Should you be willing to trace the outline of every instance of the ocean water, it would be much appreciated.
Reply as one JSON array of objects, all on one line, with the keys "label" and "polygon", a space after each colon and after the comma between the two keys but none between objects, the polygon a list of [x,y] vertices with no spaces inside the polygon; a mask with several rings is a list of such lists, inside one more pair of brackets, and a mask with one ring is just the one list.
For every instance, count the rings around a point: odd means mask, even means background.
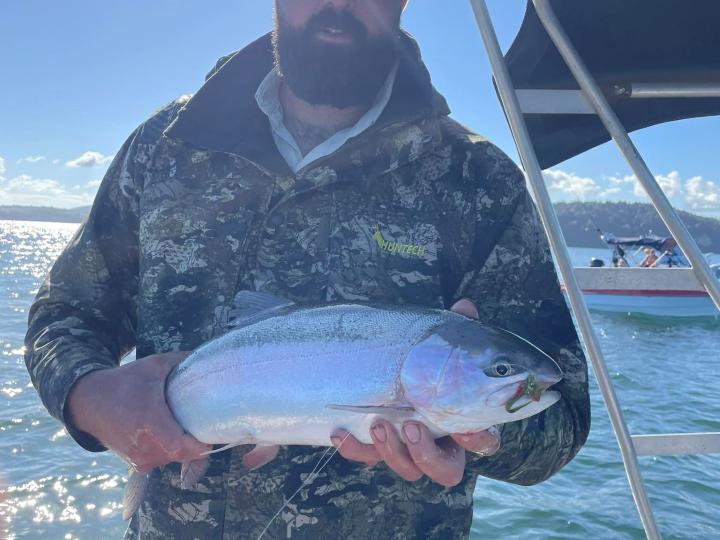
[{"label": "ocean water", "polygon": [[[29,381],[22,357],[27,310],[45,273],[74,232],[77,225],[0,221],[0,366],[0,538],[97,539],[121,538],[124,531],[120,504],[126,471],[121,461],[109,453],[90,454],[77,447],[57,422],[48,415]],[[633,434],[646,433],[720,431],[720,320],[709,318],[691,320],[594,313],[593,318],[626,420]],[[590,538],[643,538],[642,528],[629,491],[619,452],[595,380],[591,375],[593,422],[589,441],[575,460],[557,475],[539,486],[521,487],[481,478],[477,485],[472,539]],[[667,539],[697,539],[720,538],[720,455],[709,456],[641,458],[641,468],[662,534]],[[577,265],[584,265],[591,255],[609,255],[595,250],[572,249]]]}]

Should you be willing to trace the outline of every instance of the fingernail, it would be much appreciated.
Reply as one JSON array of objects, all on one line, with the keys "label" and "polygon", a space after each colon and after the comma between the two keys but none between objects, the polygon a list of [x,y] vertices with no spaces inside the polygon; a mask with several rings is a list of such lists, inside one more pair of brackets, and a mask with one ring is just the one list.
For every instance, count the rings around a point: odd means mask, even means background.
[{"label": "fingernail", "polygon": [[387,440],[387,433],[385,427],[381,425],[374,425],[371,429],[373,435],[376,440],[384,444]]},{"label": "fingernail", "polygon": [[501,442],[501,436],[499,430],[494,426],[492,426],[486,431],[497,440],[498,444]]},{"label": "fingernail", "polygon": [[407,441],[412,444],[418,444],[421,439],[421,432],[417,424],[413,423],[407,423],[403,428],[403,432]]},{"label": "fingernail", "polygon": [[501,436],[499,431],[495,426],[488,428],[487,433],[491,435],[494,440],[494,444],[490,447],[489,447],[485,453],[487,455],[492,455],[496,453],[500,449],[501,445]]},{"label": "fingernail", "polygon": [[342,440],[340,437],[336,436],[331,436],[331,441],[334,447],[339,447],[342,442]]},{"label": "fingernail", "polygon": [[474,440],[473,435],[462,435],[461,437],[461,441],[467,444],[471,443]]}]

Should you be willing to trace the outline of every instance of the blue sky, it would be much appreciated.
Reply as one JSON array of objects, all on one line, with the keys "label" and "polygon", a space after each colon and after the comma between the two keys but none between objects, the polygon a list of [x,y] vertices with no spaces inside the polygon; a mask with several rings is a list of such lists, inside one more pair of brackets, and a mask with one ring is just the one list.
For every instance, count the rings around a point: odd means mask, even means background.
[{"label": "blue sky", "polygon": [[[110,160],[129,133],[153,111],[176,96],[194,92],[218,57],[240,48],[270,29],[272,0],[210,0],[182,4],[169,0],[108,2],[25,0],[4,5],[0,29],[0,204],[26,204],[71,207],[90,203]],[[491,83],[490,71],[468,1],[462,0],[411,0],[403,25],[418,39],[436,87],[447,97],[454,117],[492,140],[516,159],[515,148]],[[671,123],[635,133],[633,138],[676,207],[720,218],[720,154],[718,150],[719,117]],[[545,174],[554,200],[612,200],[647,201],[615,147],[608,144],[554,167]],[[524,0],[488,0],[503,49],[509,46],[523,17]]]}]

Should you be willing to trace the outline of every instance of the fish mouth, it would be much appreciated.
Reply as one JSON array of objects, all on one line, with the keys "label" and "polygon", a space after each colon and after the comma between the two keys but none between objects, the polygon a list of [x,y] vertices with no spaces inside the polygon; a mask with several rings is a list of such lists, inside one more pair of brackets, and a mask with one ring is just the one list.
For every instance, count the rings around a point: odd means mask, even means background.
[{"label": "fish mouth", "polygon": [[505,408],[508,413],[515,413],[534,402],[539,402],[543,394],[547,389],[561,380],[561,377],[545,378],[538,378],[534,372],[531,372],[526,379],[518,384],[515,394],[511,399],[506,402]]}]

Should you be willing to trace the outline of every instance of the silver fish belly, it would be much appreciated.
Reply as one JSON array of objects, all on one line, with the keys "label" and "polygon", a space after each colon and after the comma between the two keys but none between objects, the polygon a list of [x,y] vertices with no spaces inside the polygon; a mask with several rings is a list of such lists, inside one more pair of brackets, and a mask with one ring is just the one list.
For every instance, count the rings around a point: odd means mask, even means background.
[{"label": "silver fish belly", "polygon": [[400,422],[419,417],[414,411],[396,407],[404,403],[400,383],[401,364],[408,352],[419,339],[442,321],[445,312],[428,309],[382,309],[357,305],[342,305],[295,310],[285,315],[267,318],[246,327],[236,329],[200,348],[183,362],[167,382],[168,404],[179,423],[198,440],[211,444],[273,444],[330,445],[330,436],[337,428],[345,428],[363,442],[370,443],[369,430],[377,414],[364,415],[337,409],[332,406],[385,407]]}]

